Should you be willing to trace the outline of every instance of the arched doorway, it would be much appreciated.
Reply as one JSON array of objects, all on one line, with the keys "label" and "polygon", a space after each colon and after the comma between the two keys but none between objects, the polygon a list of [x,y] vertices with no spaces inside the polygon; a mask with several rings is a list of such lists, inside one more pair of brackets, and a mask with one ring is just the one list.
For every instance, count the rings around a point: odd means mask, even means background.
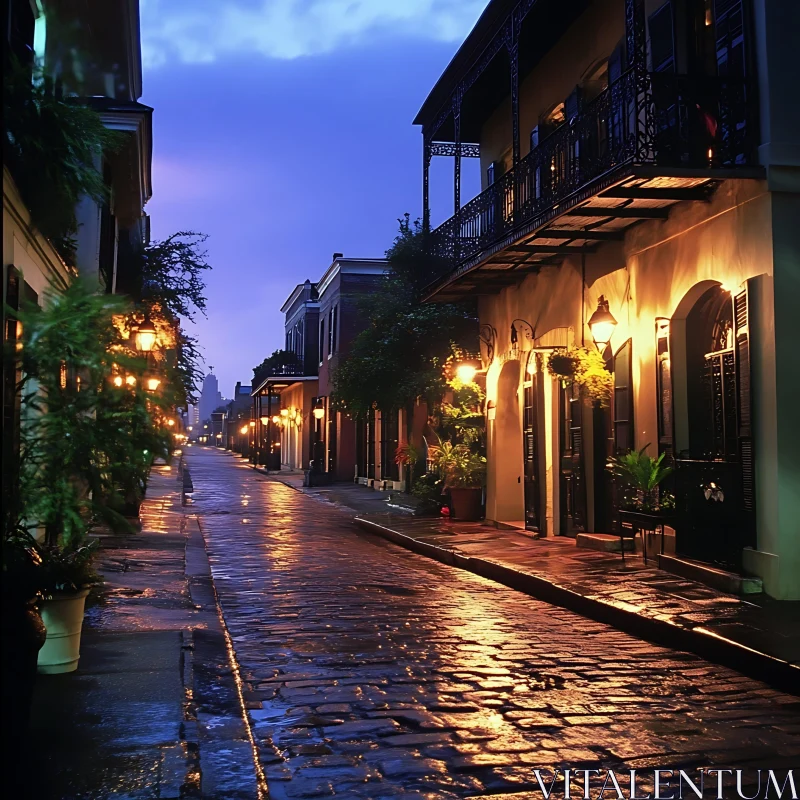
[{"label": "arched doorway", "polygon": [[734,295],[716,283],[692,293],[691,300],[680,305],[672,321],[669,351],[674,364],[673,379],[674,410],[667,409],[667,415],[674,418],[676,516],[676,551],[679,555],[737,570],[741,568],[741,549],[755,543],[753,445],[750,427],[750,370],[747,289],[743,289]]}]

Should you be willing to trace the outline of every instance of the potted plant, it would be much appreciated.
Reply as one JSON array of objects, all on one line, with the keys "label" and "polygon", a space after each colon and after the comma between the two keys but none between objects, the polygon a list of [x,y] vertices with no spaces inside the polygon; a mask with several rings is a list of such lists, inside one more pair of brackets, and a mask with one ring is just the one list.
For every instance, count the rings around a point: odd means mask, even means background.
[{"label": "potted plant", "polygon": [[656,531],[659,527],[663,533],[663,527],[670,519],[675,506],[675,500],[673,494],[661,490],[661,483],[672,473],[673,469],[663,463],[666,454],[662,453],[655,458],[647,454],[648,444],[638,451],[632,449],[623,455],[610,458],[606,468],[623,483],[622,503],[619,512],[620,523],[629,523],[634,531]]},{"label": "potted plant", "polygon": [[38,655],[38,672],[48,674],[66,673],[77,669],[80,653],[80,642],[85,602],[91,588],[100,580],[92,565],[98,544],[96,539],[77,547],[39,546],[42,565],[42,598],[40,605],[42,619],[47,631],[46,640]]},{"label": "potted plant", "polygon": [[433,461],[444,481],[445,488],[449,489],[455,518],[465,521],[475,521],[482,517],[482,498],[486,477],[486,458],[472,451],[467,444],[455,444],[445,441],[433,453]]}]

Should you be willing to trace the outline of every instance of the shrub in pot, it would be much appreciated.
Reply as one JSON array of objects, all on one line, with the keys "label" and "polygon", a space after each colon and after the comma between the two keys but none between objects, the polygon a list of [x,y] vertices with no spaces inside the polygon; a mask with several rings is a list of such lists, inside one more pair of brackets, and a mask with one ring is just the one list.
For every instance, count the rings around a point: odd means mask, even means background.
[{"label": "shrub in pot", "polygon": [[656,459],[645,453],[650,445],[646,444],[640,451],[631,450],[620,456],[609,458],[607,468],[614,476],[622,481],[624,486],[622,509],[644,513],[666,513],[674,509],[674,498],[670,493],[660,492],[660,484],[673,472],[672,467],[663,464],[665,453],[660,454]]},{"label": "shrub in pot", "polygon": [[44,546],[39,548],[42,562],[42,599],[40,603],[42,619],[47,631],[46,640],[38,655],[38,669],[40,673],[53,674],[75,671],[78,665],[80,653],[80,641],[85,601],[91,587],[100,580],[93,567],[94,554],[97,547],[97,539],[79,547]]},{"label": "shrub in pot", "polygon": [[449,488],[454,518],[465,521],[473,521],[481,518],[483,489],[486,479],[486,458],[472,451],[468,445],[444,442],[434,451],[433,461],[444,480],[446,488]]}]

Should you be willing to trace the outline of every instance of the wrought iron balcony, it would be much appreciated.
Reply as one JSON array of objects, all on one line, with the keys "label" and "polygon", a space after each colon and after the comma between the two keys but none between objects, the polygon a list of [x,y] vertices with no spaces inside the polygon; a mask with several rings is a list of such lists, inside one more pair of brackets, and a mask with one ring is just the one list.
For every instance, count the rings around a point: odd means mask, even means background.
[{"label": "wrought iron balcony", "polygon": [[480,255],[507,245],[521,230],[530,231],[643,167],[652,175],[687,175],[712,177],[753,165],[756,141],[753,114],[754,103],[742,78],[684,76],[630,69],[573,117],[558,128],[509,171],[431,233],[432,254],[445,265],[444,274],[480,261]]}]

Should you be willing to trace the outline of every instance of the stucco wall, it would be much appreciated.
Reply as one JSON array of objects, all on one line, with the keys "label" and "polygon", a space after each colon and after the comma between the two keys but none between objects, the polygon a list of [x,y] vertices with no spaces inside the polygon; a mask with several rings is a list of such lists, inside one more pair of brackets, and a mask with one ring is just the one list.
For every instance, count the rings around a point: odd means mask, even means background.
[{"label": "stucco wall", "polygon": [[52,245],[31,227],[29,214],[22,201],[15,184],[8,170],[3,168],[3,293],[4,303],[7,283],[7,268],[12,265],[21,271],[24,279],[38,295],[40,305],[52,282],[64,289],[70,280],[70,273],[58,256]]},{"label": "stucco wall", "polygon": [[[509,358],[511,322],[520,317],[535,327],[537,337],[561,326],[574,328],[574,341],[592,344],[591,333],[582,323],[596,307],[599,294],[605,296],[618,323],[611,346],[615,350],[632,338],[635,441],[637,449],[651,443],[651,453],[657,448],[655,319],[686,315],[692,297],[704,287],[719,284],[734,292],[746,281],[751,292],[750,330],[754,404],[756,408],[756,467],[758,551],[795,560],[800,546],[800,515],[791,519],[791,508],[800,514],[797,489],[788,488],[800,472],[795,449],[791,467],[788,452],[781,457],[778,436],[779,407],[776,398],[775,325],[773,321],[773,236],[776,229],[772,197],[763,181],[730,180],[721,185],[709,203],[685,203],[674,208],[668,220],[644,222],[629,231],[623,243],[610,243],[585,257],[586,289],[581,292],[581,262],[577,256],[556,267],[549,267],[498,294],[480,297],[480,322],[492,324],[498,332],[497,357],[487,376],[487,399],[497,403],[496,420],[489,426],[496,428],[505,417],[502,404],[518,404],[521,387],[515,396],[501,392],[499,378],[504,360]],[[505,465],[501,476],[496,452],[489,465],[488,506],[490,517],[510,496],[519,509],[523,496]],[[780,597],[792,591],[785,578],[786,568],[768,568],[774,573],[767,590]],[[794,250],[788,245],[782,280],[788,290],[798,282],[789,264]],[[781,223],[786,235],[796,236],[786,213]],[[514,510],[506,509],[502,518],[519,518]],[[588,489],[591,497],[591,470],[586,469]],[[798,382],[788,370],[783,380]],[[506,434],[495,431],[495,442]]]}]

